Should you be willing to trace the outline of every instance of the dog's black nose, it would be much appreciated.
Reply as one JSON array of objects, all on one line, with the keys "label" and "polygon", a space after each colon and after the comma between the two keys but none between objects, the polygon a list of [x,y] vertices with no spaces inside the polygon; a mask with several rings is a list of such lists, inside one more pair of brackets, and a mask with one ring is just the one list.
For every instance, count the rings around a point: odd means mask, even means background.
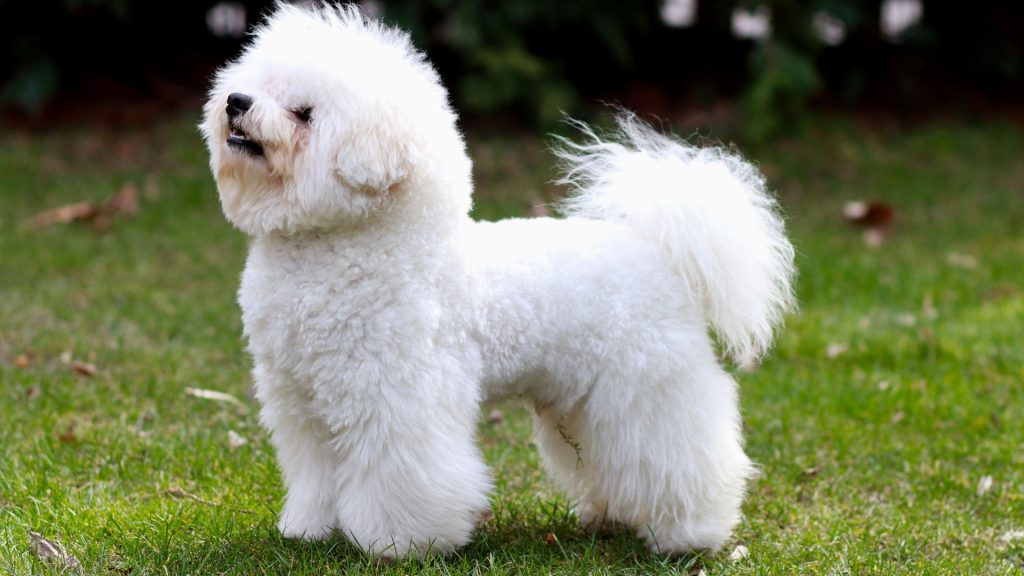
[{"label": "dog's black nose", "polygon": [[227,99],[227,106],[226,110],[229,118],[234,118],[244,113],[250,109],[253,103],[253,98],[245,94],[237,93],[231,93]]}]

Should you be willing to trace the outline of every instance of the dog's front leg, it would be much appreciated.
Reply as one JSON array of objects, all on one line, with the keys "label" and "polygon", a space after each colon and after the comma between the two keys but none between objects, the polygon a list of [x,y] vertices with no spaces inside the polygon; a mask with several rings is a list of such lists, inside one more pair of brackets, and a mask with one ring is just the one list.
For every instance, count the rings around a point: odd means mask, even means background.
[{"label": "dog's front leg", "polygon": [[328,537],[337,527],[334,509],[336,500],[334,479],[336,466],[334,455],[326,444],[327,434],[319,420],[308,413],[313,401],[312,396],[304,394],[283,375],[276,375],[257,369],[257,387],[262,404],[261,421],[271,432],[271,437],[287,491],[286,501],[279,519],[278,528],[285,537],[318,540]]},{"label": "dog's front leg", "polygon": [[430,377],[420,375],[422,380],[412,385],[395,383],[380,385],[381,394],[371,398],[362,396],[365,419],[338,430],[331,443],[341,461],[337,474],[337,524],[347,537],[366,552],[376,556],[396,557],[447,552],[469,542],[479,514],[489,508],[490,477],[475,442],[478,401],[472,384],[464,377],[447,375]]}]

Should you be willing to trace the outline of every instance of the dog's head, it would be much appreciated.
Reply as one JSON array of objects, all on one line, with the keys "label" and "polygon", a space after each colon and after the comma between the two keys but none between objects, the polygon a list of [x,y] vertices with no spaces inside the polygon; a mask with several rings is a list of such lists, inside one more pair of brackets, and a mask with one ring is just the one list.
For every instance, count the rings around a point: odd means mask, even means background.
[{"label": "dog's head", "polygon": [[[278,232],[288,234],[305,230],[343,226],[390,207],[413,190],[466,187],[458,209],[468,209],[469,163],[444,89],[432,67],[411,44],[406,34],[365,20],[355,7],[339,7],[309,10],[282,4],[255,33],[255,38],[238,59],[217,72],[201,126],[211,157],[211,165],[226,217],[247,234],[258,235]],[[424,203],[438,199],[420,198]]]}]

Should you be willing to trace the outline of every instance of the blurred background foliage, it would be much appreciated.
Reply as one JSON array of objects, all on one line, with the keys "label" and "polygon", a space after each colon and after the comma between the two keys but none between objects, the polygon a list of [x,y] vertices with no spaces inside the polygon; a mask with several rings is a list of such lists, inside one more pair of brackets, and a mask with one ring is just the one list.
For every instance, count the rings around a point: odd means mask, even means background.
[{"label": "blurred background foliage", "polygon": [[[763,141],[800,124],[810,106],[881,106],[905,113],[954,108],[968,111],[1015,102],[1024,92],[1024,3],[984,0],[967,3],[920,0],[916,18],[896,34],[886,30],[882,13],[908,0],[665,0],[659,1],[583,0],[556,2],[549,0],[383,0],[362,3],[364,11],[405,27],[444,75],[459,109],[471,115],[503,118],[545,130],[565,112],[575,114],[596,101],[616,103],[664,118],[680,108],[698,109],[726,101],[735,104],[744,137]],[[0,0],[0,107],[6,116],[36,121],[67,115],[89,103],[118,104],[141,99],[197,104],[214,68],[239,50],[244,30],[270,9],[271,2],[253,0],[160,2],[143,0]],[[243,14],[241,23],[223,17]]]}]

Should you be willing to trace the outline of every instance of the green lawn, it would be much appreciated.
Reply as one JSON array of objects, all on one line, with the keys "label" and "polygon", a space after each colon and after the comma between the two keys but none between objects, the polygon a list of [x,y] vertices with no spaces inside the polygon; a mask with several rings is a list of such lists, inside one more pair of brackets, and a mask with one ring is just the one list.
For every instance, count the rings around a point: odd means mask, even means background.
[{"label": "green lawn", "polygon": [[[493,518],[463,552],[444,558],[376,566],[341,541],[309,545],[280,539],[273,526],[283,490],[252,399],[235,295],[246,241],[222,219],[198,134],[185,117],[140,133],[69,131],[47,136],[0,134],[0,574],[59,573],[59,563],[45,564],[30,551],[29,530],[62,544],[88,574],[317,574],[351,572],[541,574],[545,573],[816,574],[1021,574],[1024,569],[1024,142],[1024,130],[997,122],[932,124],[911,130],[860,127],[854,120],[822,119],[804,134],[747,154],[759,162],[781,197],[798,251],[800,314],[791,318],[772,357],[755,373],[740,374],[749,453],[764,470],[745,504],[745,519],[724,555],[665,560],[649,554],[629,535],[589,535],[577,525],[566,502],[541,475],[525,410],[505,405],[502,423],[481,418],[481,441],[497,478]],[[484,135],[472,138],[479,186],[477,213],[486,218],[526,214],[532,203],[551,199],[551,161],[537,141]],[[140,191],[141,213],[101,234],[80,223],[30,231],[25,223],[34,213],[69,202],[104,199],[128,182]],[[845,201],[878,198],[894,206],[896,223],[882,247],[870,248],[841,218]],[[242,405],[189,396],[189,387],[231,393]],[[730,561],[729,552],[742,543],[749,556]],[[75,371],[76,362],[95,366],[91,377]]]}]

